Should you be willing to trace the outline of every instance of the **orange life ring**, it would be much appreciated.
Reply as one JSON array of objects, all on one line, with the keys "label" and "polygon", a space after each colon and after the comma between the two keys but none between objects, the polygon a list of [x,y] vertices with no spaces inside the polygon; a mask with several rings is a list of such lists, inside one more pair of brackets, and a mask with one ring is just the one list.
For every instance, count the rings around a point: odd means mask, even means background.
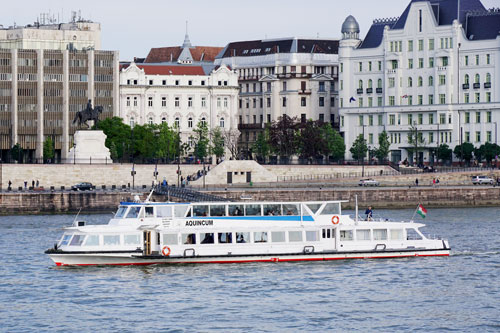
[{"label": "orange life ring", "polygon": [[335,225],[339,223],[340,221],[339,217],[336,215],[335,214],[332,218],[332,223]]},{"label": "orange life ring", "polygon": [[171,250],[168,246],[164,246],[162,249],[162,254],[165,256],[169,256],[171,252]]}]

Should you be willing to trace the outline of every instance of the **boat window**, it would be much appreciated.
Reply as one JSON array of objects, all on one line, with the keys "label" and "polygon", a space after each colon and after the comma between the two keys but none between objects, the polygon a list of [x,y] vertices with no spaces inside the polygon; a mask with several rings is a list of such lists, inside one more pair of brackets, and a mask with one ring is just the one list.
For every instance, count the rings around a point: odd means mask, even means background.
[{"label": "boat window", "polygon": [[288,234],[289,238],[289,242],[302,242],[303,238],[302,231],[289,231]]},{"label": "boat window", "polygon": [[118,235],[104,235],[103,238],[103,244],[106,245],[119,245],[120,243],[120,236]]},{"label": "boat window", "polygon": [[322,238],[327,238],[327,239],[331,238],[335,238],[335,231],[332,229],[322,229]]},{"label": "boat window", "polygon": [[359,240],[369,240],[371,239],[370,234],[370,230],[368,229],[358,229],[360,230],[356,230],[356,239]]},{"label": "boat window", "polygon": [[163,244],[173,245],[177,245],[178,243],[178,235],[175,233],[171,233],[167,234],[163,234]]},{"label": "boat window", "polygon": [[132,208],[131,206],[126,216],[126,218],[137,218],[139,215],[140,209],[141,211],[141,206],[133,206]]},{"label": "boat window", "polygon": [[81,235],[75,234],[71,240],[70,244],[68,245],[73,246],[81,246],[82,242],[83,243],[85,236],[86,235]]},{"label": "boat window", "polygon": [[225,216],[225,205],[211,205],[210,208],[210,216]]},{"label": "boat window", "polygon": [[193,216],[207,216],[208,214],[208,206],[206,205],[194,205],[193,208]]},{"label": "boat window", "polygon": [[141,243],[140,235],[138,234],[134,235],[124,235],[124,244],[127,245],[140,245]]},{"label": "boat window", "polygon": [[196,242],[196,234],[192,233],[188,234],[182,234],[182,243],[185,244],[195,244]]},{"label": "boat window", "polygon": [[[186,212],[191,209],[190,208],[190,206],[186,205],[180,205],[174,207],[174,216],[177,217],[184,217],[186,216]],[[188,216],[190,216],[190,211],[189,211],[187,215]]]},{"label": "boat window", "polygon": [[214,234],[212,233],[200,233],[200,236],[201,244],[214,244]]},{"label": "boat window", "polygon": [[310,209],[313,214],[316,214],[319,209],[320,208],[322,204],[315,204],[309,203],[305,205]]},{"label": "boat window", "polygon": [[99,244],[99,235],[88,235],[83,245],[86,246],[98,246]]},{"label": "boat window", "polygon": [[250,241],[250,233],[248,232],[236,232],[236,243],[246,243]]},{"label": "boat window", "polygon": [[227,232],[223,233],[218,233],[218,243],[232,243],[232,233],[230,232]]},{"label": "boat window", "polygon": [[422,238],[420,234],[418,234],[418,233],[415,229],[411,228],[412,229],[406,229],[407,236],[407,240],[421,240]]},{"label": "boat window", "polygon": [[323,215],[327,215],[340,214],[340,203],[327,203],[323,209],[320,214]]},{"label": "boat window", "polygon": [[261,205],[255,204],[247,204],[249,205],[245,205],[245,215],[248,216],[260,216],[261,214]]},{"label": "boat window", "polygon": [[114,218],[122,218],[124,217],[128,207],[124,206],[120,206],[115,215]]},{"label": "boat window", "polygon": [[403,240],[403,230],[401,229],[392,229],[391,228],[390,233],[391,240]]},{"label": "boat window", "polygon": [[254,242],[257,243],[267,242],[267,232],[254,232]]},{"label": "boat window", "polygon": [[70,234],[64,234],[60,242],[59,246],[63,246],[68,245],[70,239],[72,235]]},{"label": "boat window", "polygon": [[276,232],[271,232],[271,236],[272,242],[285,242],[285,232],[278,231]]},{"label": "boat window", "polygon": [[340,240],[343,241],[352,241],[353,239],[353,230],[340,230]]},{"label": "boat window", "polygon": [[150,206],[146,206],[144,212],[145,210],[145,218],[149,218],[154,217],[154,207]]},{"label": "boat window", "polygon": [[[172,207],[170,206],[157,206],[156,209],[156,213],[157,217],[172,217]],[[184,213],[185,215],[185,211],[184,209]]]},{"label": "boat window", "polygon": [[387,240],[387,229],[373,229],[373,236],[374,240]]},{"label": "boat window", "polygon": [[228,210],[229,216],[243,216],[243,214],[244,210],[243,205],[228,205]]},{"label": "boat window", "polygon": [[281,209],[281,205],[279,204],[264,204],[263,207],[264,215],[282,215]]},{"label": "boat window", "polygon": [[318,241],[319,239],[318,235],[318,231],[306,231],[306,241]]},{"label": "boat window", "polygon": [[299,210],[299,205],[297,204],[283,204],[283,215],[293,215],[295,216],[300,215]]}]

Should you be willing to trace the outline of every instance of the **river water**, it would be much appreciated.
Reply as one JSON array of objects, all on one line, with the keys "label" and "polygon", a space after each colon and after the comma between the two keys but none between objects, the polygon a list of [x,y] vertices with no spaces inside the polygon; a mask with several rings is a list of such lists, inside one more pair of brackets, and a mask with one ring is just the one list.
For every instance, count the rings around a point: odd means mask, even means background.
[{"label": "river water", "polygon": [[[454,332],[500,332],[500,208],[474,208],[470,209],[429,209],[424,233],[440,235],[450,240],[453,254],[449,257],[359,260],[326,262],[189,265],[167,266],[57,268],[43,252],[61,236],[61,227],[72,224],[73,216],[0,216],[0,332],[46,331],[55,332],[77,331],[82,332],[108,331],[131,332],[183,332],[220,330],[230,332],[267,331],[311,331]],[[383,210],[376,213],[395,219],[410,219],[413,210]],[[91,215],[82,217],[92,223],[102,223],[112,215]]]}]

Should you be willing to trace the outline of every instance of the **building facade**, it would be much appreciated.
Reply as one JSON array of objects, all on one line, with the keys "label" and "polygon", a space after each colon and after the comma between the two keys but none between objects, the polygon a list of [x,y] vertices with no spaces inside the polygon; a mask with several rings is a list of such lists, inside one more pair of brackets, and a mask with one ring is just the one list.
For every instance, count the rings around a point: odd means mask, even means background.
[{"label": "building facade", "polygon": [[[363,40],[359,40],[359,26],[353,17],[349,16],[342,27],[342,39],[339,45],[340,129],[344,136],[347,150],[347,158],[352,158],[349,149],[357,136],[363,135],[370,149],[378,148],[378,135],[385,130],[389,136],[392,162],[397,162],[407,159],[411,162],[432,164],[437,161],[436,150],[439,145],[446,144],[452,149],[464,142],[469,142],[478,147],[486,142],[499,144],[498,127],[500,120],[500,10],[486,10],[479,0],[428,0],[411,2],[399,18],[375,20]],[[410,133],[417,133],[419,150],[417,155],[412,153],[414,145],[409,140]]]},{"label": "building facade", "polygon": [[[15,159],[30,163],[41,162],[43,158],[43,144],[49,138],[54,142],[55,156],[56,160],[66,160],[69,150],[73,145],[73,134],[79,128],[72,123],[77,111],[85,110],[88,100],[92,100],[93,106],[100,105],[104,108],[100,119],[111,117],[117,109],[118,93],[118,51],[93,50],[100,45],[100,29],[96,23],[85,21],[66,24],[68,30],[59,30],[59,25],[40,25],[22,28],[16,27],[0,30],[2,50],[0,48],[0,145],[2,161],[12,161],[11,150],[14,145],[19,144],[23,151]],[[82,37],[86,35],[85,42],[75,43]],[[26,49],[18,47],[31,47]]]},{"label": "building facade", "polygon": [[[154,48],[143,63],[123,64],[120,75],[120,109],[119,116],[132,127],[136,124],[154,124],[167,123],[172,127],[178,128],[183,142],[193,144],[192,138],[198,123],[205,122],[210,130],[219,127],[224,132],[234,132],[237,128],[237,112],[238,78],[236,72],[225,66],[213,66],[214,48],[208,47],[192,47],[187,34],[182,47]],[[205,50],[206,54],[199,50]],[[220,51],[220,47],[215,50]]]},{"label": "building facade", "polygon": [[239,85],[238,110],[238,127],[241,132],[239,147],[243,156],[251,157],[251,148],[265,124],[276,120],[282,116],[296,117],[303,122],[309,119],[338,124],[338,105],[337,101],[338,91],[337,83],[338,75],[338,40],[286,38],[280,39],[233,42],[228,44],[215,60],[215,64],[229,66],[237,72]]}]

